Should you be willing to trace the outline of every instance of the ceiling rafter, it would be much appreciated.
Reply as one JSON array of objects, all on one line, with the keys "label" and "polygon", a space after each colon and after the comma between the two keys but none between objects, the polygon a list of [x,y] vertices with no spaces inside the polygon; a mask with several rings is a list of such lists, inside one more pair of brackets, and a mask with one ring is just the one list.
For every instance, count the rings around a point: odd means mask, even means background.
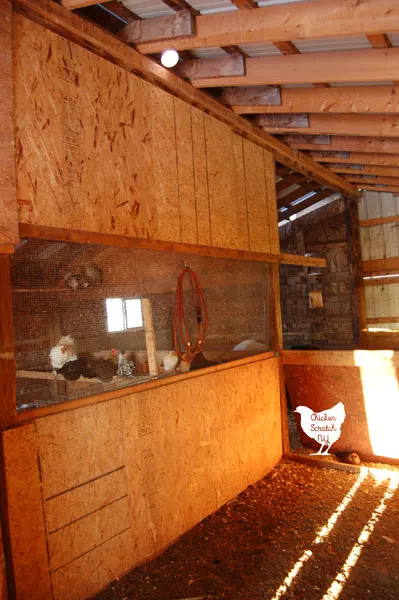
[{"label": "ceiling rafter", "polygon": [[[355,2],[347,0],[323,0],[323,2],[304,2],[266,6],[247,10],[224,12],[222,20],[218,13],[196,16],[196,34],[193,39],[187,40],[183,38],[177,41],[175,46],[177,50],[263,42],[287,42],[297,39],[314,39],[326,37],[336,37],[379,34],[399,32],[399,5],[391,0],[367,0],[367,6],[362,2]],[[155,47],[143,44],[139,49],[146,54],[168,48],[168,40],[164,40]]]},{"label": "ceiling rafter", "polygon": [[330,190],[326,189],[327,190],[321,190],[317,192],[309,198],[301,202],[296,205],[287,207],[287,210],[280,212],[279,211],[278,220],[280,222],[288,219],[294,215],[299,213],[306,209],[331,196],[335,193]]}]

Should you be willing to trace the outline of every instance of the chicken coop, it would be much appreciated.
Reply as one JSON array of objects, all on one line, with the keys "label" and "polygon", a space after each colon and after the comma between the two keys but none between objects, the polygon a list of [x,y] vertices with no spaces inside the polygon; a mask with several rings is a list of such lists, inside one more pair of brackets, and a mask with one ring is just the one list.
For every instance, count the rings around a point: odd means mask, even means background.
[{"label": "chicken coop", "polygon": [[[357,454],[358,460],[398,464],[399,448],[395,425],[399,417],[399,207],[397,113],[399,6],[387,0],[162,1],[0,0],[1,82],[0,195],[0,600],[83,600],[91,598],[127,572],[157,556],[187,532],[289,458],[315,465],[312,453]],[[323,441],[322,419],[335,427],[333,436]]]}]

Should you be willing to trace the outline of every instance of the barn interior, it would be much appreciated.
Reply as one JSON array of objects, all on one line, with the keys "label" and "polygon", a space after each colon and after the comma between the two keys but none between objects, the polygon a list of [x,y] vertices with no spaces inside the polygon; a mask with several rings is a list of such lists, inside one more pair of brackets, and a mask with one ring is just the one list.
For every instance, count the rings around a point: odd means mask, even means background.
[{"label": "barn interior", "polygon": [[[364,474],[370,462],[393,468],[399,464],[399,219],[399,143],[398,124],[399,6],[391,0],[117,0],[99,3],[89,0],[0,0],[0,126],[0,600],[75,600],[93,597],[132,569],[161,555],[168,547],[287,460],[334,471],[351,459],[351,473]],[[298,407],[326,415],[345,406],[337,435],[325,443],[306,428]]]}]

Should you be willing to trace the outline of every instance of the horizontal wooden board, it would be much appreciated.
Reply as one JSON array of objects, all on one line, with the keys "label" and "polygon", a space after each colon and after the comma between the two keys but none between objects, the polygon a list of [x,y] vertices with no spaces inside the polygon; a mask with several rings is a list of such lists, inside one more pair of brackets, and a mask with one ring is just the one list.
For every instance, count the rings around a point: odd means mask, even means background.
[{"label": "horizontal wooden board", "polygon": [[240,88],[231,88],[238,90],[236,96],[231,98],[230,102],[234,111],[240,114],[277,113],[363,113],[367,114],[374,113],[385,113],[389,114],[396,113],[399,109],[399,99],[393,86],[347,86],[341,87],[285,88],[281,89],[281,102],[273,104],[266,101],[257,103],[249,96],[240,97],[239,92]]},{"label": "horizontal wooden board", "polygon": [[313,351],[283,350],[281,353],[284,365],[305,365],[336,366],[369,367],[375,369],[385,369],[395,367],[399,367],[399,352],[381,351],[353,350],[343,351]]}]

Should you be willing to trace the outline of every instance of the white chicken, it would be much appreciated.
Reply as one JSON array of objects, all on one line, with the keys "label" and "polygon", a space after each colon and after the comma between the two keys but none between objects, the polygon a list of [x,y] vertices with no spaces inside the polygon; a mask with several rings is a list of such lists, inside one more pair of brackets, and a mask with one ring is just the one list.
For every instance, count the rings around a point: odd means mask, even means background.
[{"label": "white chicken", "polygon": [[[341,401],[331,408],[320,412],[313,412],[309,407],[303,406],[298,406],[294,412],[300,413],[300,421],[302,429],[307,436],[313,439],[320,444],[319,451],[311,455],[328,455],[331,445],[337,441],[341,434],[341,427],[346,417],[344,405]],[[324,446],[328,447],[323,451]]]},{"label": "white chicken", "polygon": [[164,357],[163,361],[163,365],[164,369],[166,372],[174,370],[177,367],[179,363],[179,358],[177,355],[176,351],[173,350],[168,352],[168,354]]}]

